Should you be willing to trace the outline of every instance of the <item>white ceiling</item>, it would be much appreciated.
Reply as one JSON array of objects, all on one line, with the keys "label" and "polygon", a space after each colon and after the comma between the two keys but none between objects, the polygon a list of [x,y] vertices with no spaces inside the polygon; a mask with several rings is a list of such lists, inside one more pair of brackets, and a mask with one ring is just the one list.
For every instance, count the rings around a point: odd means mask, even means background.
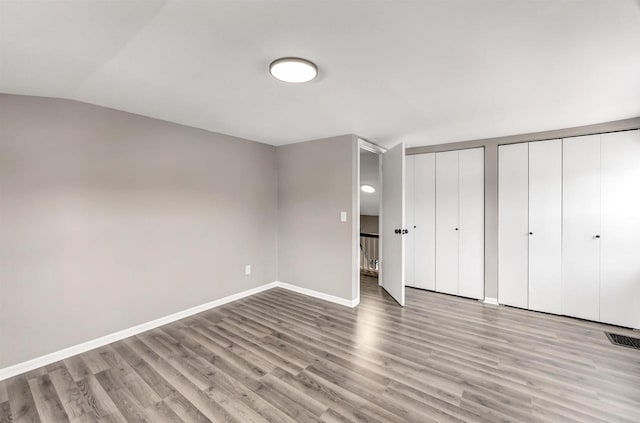
[{"label": "white ceiling", "polygon": [[379,216],[379,159],[380,155],[364,150],[360,149],[360,186],[365,184],[373,186],[376,190],[374,193],[366,193],[360,190],[360,214],[363,215]]},{"label": "white ceiling", "polygon": [[[1,0],[0,5],[0,92],[70,98],[277,145],[351,132],[386,146],[402,140],[414,146],[561,128],[640,116],[640,0],[575,0],[321,1],[37,1]],[[268,76],[268,62],[282,56],[302,56],[318,63],[320,78],[304,86],[281,83]]]}]

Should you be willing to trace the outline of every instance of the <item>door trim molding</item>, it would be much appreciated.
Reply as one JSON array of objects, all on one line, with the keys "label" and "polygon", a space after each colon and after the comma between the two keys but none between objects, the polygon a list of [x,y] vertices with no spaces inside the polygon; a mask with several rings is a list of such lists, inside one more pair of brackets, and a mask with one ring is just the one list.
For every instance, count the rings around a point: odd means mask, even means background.
[{"label": "door trim molding", "polygon": [[358,137],[358,144],[359,148],[378,154],[382,154],[387,151],[387,149],[383,147],[366,140],[362,138]]}]

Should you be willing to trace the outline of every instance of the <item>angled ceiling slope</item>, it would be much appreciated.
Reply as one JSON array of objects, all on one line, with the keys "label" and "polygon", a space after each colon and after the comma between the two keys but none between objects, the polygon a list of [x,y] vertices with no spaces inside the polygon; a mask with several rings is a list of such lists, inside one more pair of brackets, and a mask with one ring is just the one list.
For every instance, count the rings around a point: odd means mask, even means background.
[{"label": "angled ceiling slope", "polygon": [[[640,4],[637,0],[471,1],[224,1],[0,1],[0,92],[74,99],[277,145],[346,133],[355,133],[386,146],[401,140],[415,146],[569,127],[640,116]],[[284,84],[268,76],[268,63],[281,56],[302,56],[319,64],[320,77],[305,85]]]}]

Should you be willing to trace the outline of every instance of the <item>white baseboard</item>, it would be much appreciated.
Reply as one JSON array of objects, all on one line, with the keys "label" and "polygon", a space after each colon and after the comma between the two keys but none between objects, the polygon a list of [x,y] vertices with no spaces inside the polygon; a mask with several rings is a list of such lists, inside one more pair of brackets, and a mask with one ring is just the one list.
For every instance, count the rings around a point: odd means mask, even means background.
[{"label": "white baseboard", "polygon": [[144,332],[231,302],[274,288],[279,287],[303,294],[349,307],[354,307],[358,305],[360,299],[348,300],[282,282],[276,281],[200,305],[126,329],[88,341],[14,365],[0,369],[0,381],[56,362],[70,357]]},{"label": "white baseboard", "polygon": [[486,304],[495,305],[499,305],[498,302],[497,298],[485,297],[483,302]]},{"label": "white baseboard", "polygon": [[284,282],[276,282],[278,287],[293,291],[301,294],[320,299],[338,304],[344,306],[353,308],[357,306],[360,301],[359,297],[353,300],[349,300],[339,297],[304,288]]}]

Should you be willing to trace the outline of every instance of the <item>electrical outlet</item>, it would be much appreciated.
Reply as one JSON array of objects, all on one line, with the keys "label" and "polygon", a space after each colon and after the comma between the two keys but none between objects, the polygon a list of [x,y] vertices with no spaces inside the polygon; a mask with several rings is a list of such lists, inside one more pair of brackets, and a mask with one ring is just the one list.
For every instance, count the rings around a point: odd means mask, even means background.
[{"label": "electrical outlet", "polygon": [[251,265],[246,265],[245,268],[245,275],[250,275],[251,273]]}]

